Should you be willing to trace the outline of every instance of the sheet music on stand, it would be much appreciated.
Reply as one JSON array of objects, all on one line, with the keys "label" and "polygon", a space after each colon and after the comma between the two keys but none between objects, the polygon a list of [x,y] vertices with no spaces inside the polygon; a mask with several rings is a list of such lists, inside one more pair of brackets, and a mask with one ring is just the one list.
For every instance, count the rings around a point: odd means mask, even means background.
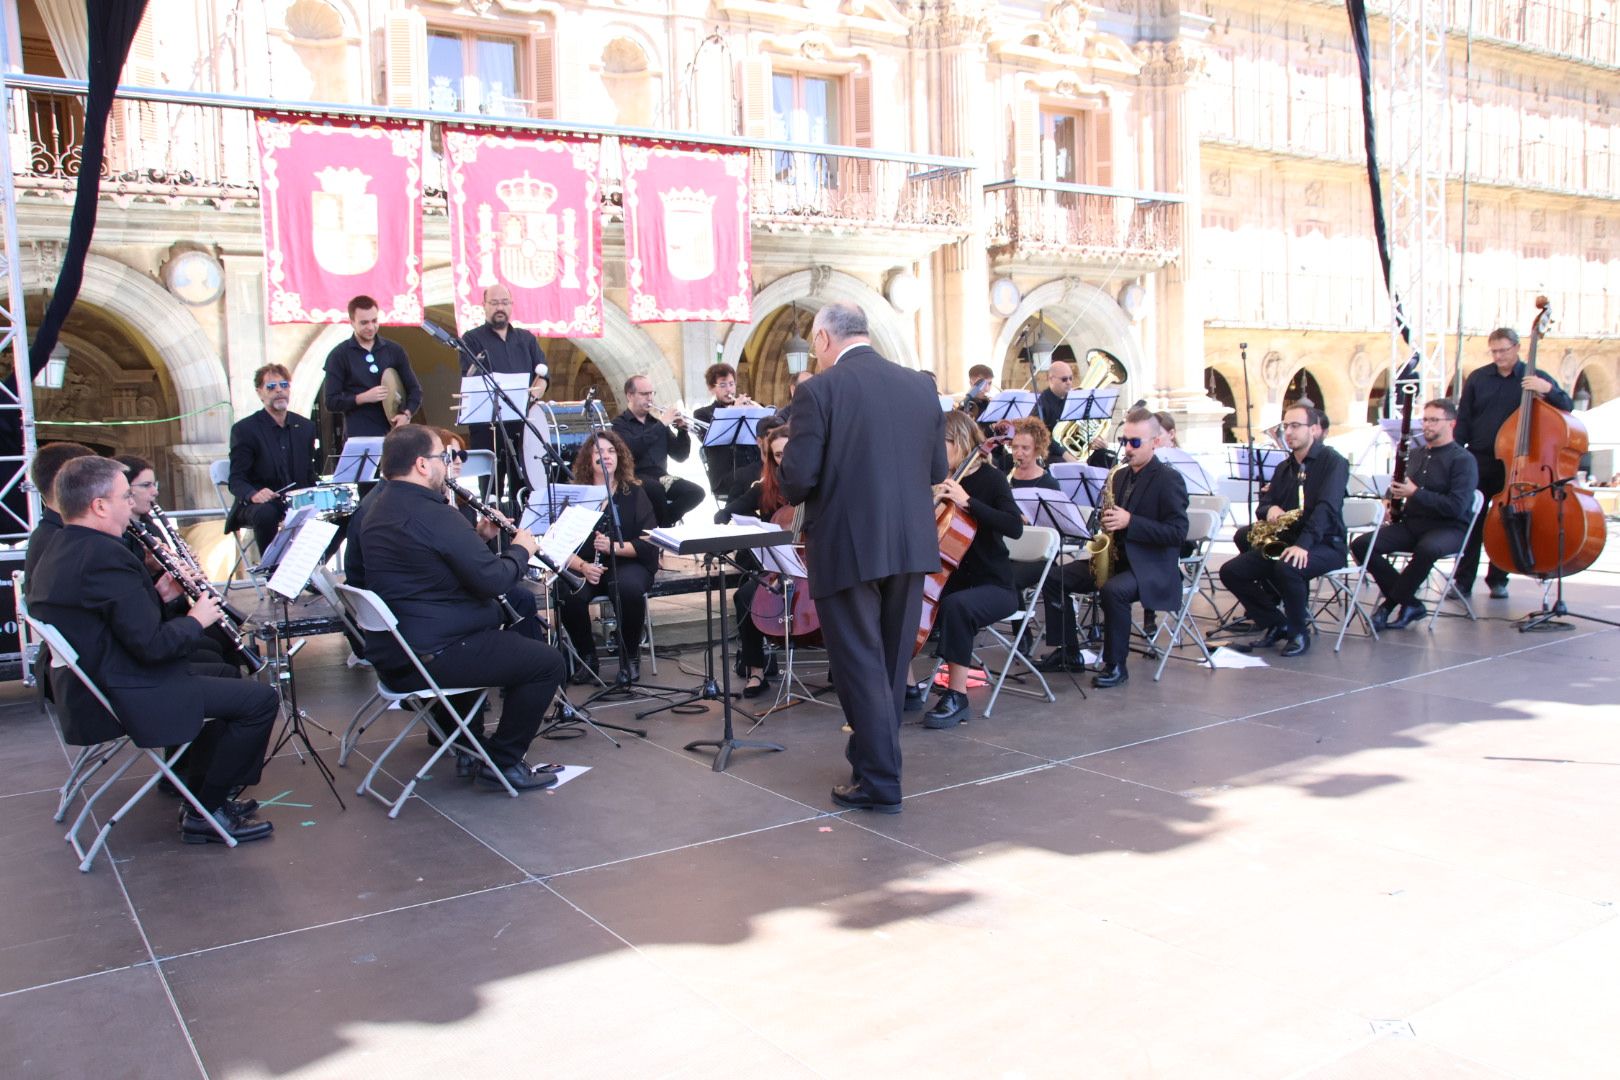
[{"label": "sheet music on stand", "polygon": [[1119,386],[1092,390],[1070,390],[1066,396],[1059,421],[1105,420],[1112,416],[1122,390]]},{"label": "sheet music on stand", "polygon": [[1100,503],[1109,468],[1070,462],[1056,462],[1049,467],[1049,472],[1058,481],[1062,492],[1077,504],[1094,507]]},{"label": "sheet music on stand", "polygon": [[265,552],[261,562],[255,569],[259,571],[273,571],[281,563],[298,532],[307,522],[318,517],[320,510],[314,506],[306,506],[294,512],[283,524]]},{"label": "sheet music on stand", "polygon": [[[795,578],[808,578],[808,571],[796,547],[789,543],[754,549],[755,555],[767,571]],[[757,518],[735,513],[732,518],[733,524],[763,531],[776,527]]]},{"label": "sheet music on stand", "polygon": [[949,413],[955,409],[957,400],[955,395],[945,394],[939,394],[938,398],[940,406],[942,412]]},{"label": "sheet music on stand", "polygon": [[[1398,416],[1393,418],[1381,418],[1378,423],[1383,434],[1387,435],[1391,443],[1398,449],[1400,442],[1402,422]],[[1414,423],[1410,436],[1410,444],[1413,448],[1427,445],[1419,424]]]},{"label": "sheet music on stand", "polygon": [[568,505],[540,536],[540,550],[557,565],[566,568],[568,558],[576,553],[589,539],[600,521],[602,512],[596,508],[598,503],[587,505]]},{"label": "sheet music on stand", "polygon": [[[456,423],[463,425],[484,424],[490,423],[498,407],[501,422],[516,422],[526,419],[524,415],[494,393],[484,375],[471,375],[462,377],[460,388],[460,404]],[[514,402],[526,402],[530,376],[524,373],[493,373],[496,387]]]},{"label": "sheet music on stand", "polygon": [[520,527],[529,530],[537,536],[547,533],[553,524],[552,513],[554,506],[559,515],[566,509],[577,507],[591,509],[600,508],[607,497],[607,488],[601,485],[551,484],[548,488],[539,488],[532,492],[519,521]]},{"label": "sheet music on stand", "polygon": [[1087,521],[1091,507],[1082,508],[1063,493],[1040,488],[1014,488],[1012,494],[1024,517],[1032,525],[1055,529],[1065,538],[1089,539],[1092,534]]},{"label": "sheet music on stand", "polygon": [[1254,448],[1252,460],[1249,448],[1241,446],[1229,447],[1229,475],[1231,479],[1243,481],[1256,480],[1262,483],[1268,483],[1276,469],[1286,459],[1287,451],[1279,448]]},{"label": "sheet music on stand", "polygon": [[1035,412],[1038,399],[1034,392],[1022,390],[1003,390],[992,398],[978,417],[977,422],[981,424],[988,424],[1004,420],[1017,420],[1028,416]]},{"label": "sheet music on stand", "polygon": [[1347,493],[1348,497],[1360,497],[1383,498],[1387,497],[1389,486],[1393,479],[1391,474],[1378,474],[1352,473],[1349,478]]},{"label": "sheet music on stand", "polygon": [[362,483],[376,480],[382,454],[383,437],[353,437],[346,440],[332,475],[333,483]]},{"label": "sheet music on stand", "polygon": [[[338,527],[335,523],[314,517],[300,521],[292,530],[295,534],[282,554],[268,583],[270,590],[290,601],[299,596],[322,561],[328,546],[336,534]],[[288,531],[285,527],[281,535],[286,535]]]},{"label": "sheet music on stand", "polygon": [[711,423],[704,435],[702,442],[703,447],[743,445],[755,445],[758,426],[761,421],[776,414],[773,408],[757,406],[726,406],[715,409]]},{"label": "sheet music on stand", "polygon": [[1216,494],[1214,478],[1210,476],[1203,466],[1186,451],[1175,447],[1163,447],[1156,452],[1156,456],[1171,466],[1184,477],[1189,495],[1211,495]]}]

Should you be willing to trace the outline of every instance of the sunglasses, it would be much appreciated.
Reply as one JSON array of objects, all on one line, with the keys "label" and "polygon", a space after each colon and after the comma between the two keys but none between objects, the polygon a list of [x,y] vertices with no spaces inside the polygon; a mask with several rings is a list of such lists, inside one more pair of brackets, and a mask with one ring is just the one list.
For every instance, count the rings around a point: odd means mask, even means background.
[{"label": "sunglasses", "polygon": [[290,381],[282,380],[277,381],[267,381],[263,384],[263,388],[271,390],[286,389],[290,388]]},{"label": "sunglasses", "polygon": [[370,373],[375,374],[379,373],[379,368],[373,354],[368,352],[365,357],[365,360],[368,365],[368,369]]},{"label": "sunglasses", "polygon": [[1127,446],[1131,448],[1140,448],[1143,444],[1145,440],[1140,437],[1132,437],[1120,436],[1118,441],[1121,446]]}]

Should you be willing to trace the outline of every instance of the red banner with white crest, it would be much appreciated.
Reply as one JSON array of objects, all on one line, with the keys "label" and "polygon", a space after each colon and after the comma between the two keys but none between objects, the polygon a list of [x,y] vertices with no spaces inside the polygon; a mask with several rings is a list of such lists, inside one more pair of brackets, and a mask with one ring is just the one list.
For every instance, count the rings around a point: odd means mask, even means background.
[{"label": "red banner with white crest", "polygon": [[712,321],[747,322],[751,320],[749,197],[750,162],[748,150],[678,146],[632,139],[621,139],[623,162],[623,196],[630,319],[639,322]]},{"label": "red banner with white crest", "polygon": [[600,146],[599,139],[447,127],[444,134],[456,322],[463,332],[484,322],[483,289],[498,284],[508,287],[513,299],[512,320],[542,337],[601,337],[604,322],[601,283]]},{"label": "red banner with white crest", "polygon": [[425,142],[421,123],[327,119],[259,113],[254,118],[259,151],[261,203],[265,243],[267,306],[270,323],[347,323],[347,302],[357,294],[377,299],[383,324],[419,324],[425,316],[422,295],[422,182]]}]

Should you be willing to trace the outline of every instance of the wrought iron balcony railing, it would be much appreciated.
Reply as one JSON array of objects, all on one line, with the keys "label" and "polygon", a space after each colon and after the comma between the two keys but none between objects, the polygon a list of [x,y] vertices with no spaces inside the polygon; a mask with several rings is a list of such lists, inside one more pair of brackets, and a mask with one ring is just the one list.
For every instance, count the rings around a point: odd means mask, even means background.
[{"label": "wrought iron balcony railing", "polygon": [[[858,148],[793,144],[675,132],[531,121],[518,118],[501,122],[513,128],[568,134],[594,134],[603,137],[603,210],[611,218],[619,217],[619,137],[640,137],[747,149],[752,160],[751,209],[755,227],[774,231],[884,229],[964,235],[972,230],[971,162],[960,159],[882,153]],[[333,114],[489,125],[491,117],[284,102],[188,92],[128,89],[115,102],[102,174],[102,195],[121,202],[139,199],[217,202],[258,199],[258,184],[252,113],[256,108],[294,114]],[[15,184],[19,191],[56,192],[70,199],[78,179],[83,139],[83,84],[33,76],[5,77]],[[430,152],[425,178],[428,213],[444,213],[443,158]]]},{"label": "wrought iron balcony railing", "polygon": [[1181,196],[1154,192],[1138,192],[1082,185],[1009,179],[984,186],[989,224],[987,242],[992,251],[1016,257],[1058,257],[1075,259],[1124,260],[1145,268],[1164,266],[1179,258],[1182,213]]}]

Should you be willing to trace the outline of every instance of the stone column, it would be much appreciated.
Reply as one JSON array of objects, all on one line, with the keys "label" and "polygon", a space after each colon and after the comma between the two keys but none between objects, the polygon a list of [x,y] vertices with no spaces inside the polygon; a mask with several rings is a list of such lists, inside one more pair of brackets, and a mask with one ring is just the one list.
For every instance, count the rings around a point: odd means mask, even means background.
[{"label": "stone column", "polygon": [[264,300],[263,255],[229,254],[221,258],[224,276],[224,304],[223,347],[227,384],[235,415],[240,418],[258,409],[261,405],[253,389],[252,378],[257,368],[268,362]]}]

